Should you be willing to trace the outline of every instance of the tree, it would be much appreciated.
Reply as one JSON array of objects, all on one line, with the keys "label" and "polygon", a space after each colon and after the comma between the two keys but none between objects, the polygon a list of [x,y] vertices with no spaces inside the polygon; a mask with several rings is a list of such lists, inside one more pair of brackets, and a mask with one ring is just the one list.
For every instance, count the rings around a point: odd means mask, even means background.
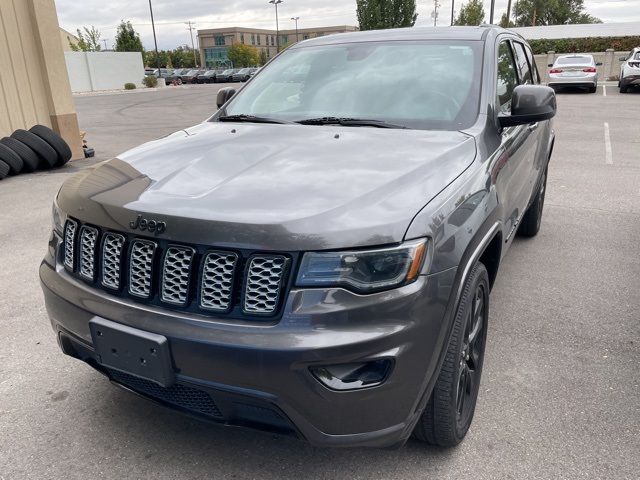
[{"label": "tree", "polygon": [[78,40],[77,45],[69,40],[69,44],[72,51],[92,52],[101,51],[101,47],[100,43],[101,33],[93,26],[89,27],[83,27],[84,33],[79,29],[77,29],[77,34]]},{"label": "tree", "polygon": [[516,26],[536,26],[589,23],[601,23],[601,20],[592,16],[585,11],[584,0],[521,0],[517,3],[516,20]]},{"label": "tree", "polygon": [[416,6],[416,0],[356,0],[357,6],[357,14],[360,30],[370,30],[396,28],[410,27],[414,26],[417,19]]},{"label": "tree", "polygon": [[511,20],[508,17],[507,13],[505,12],[502,16],[499,25],[503,28],[510,28],[515,27],[515,23]]},{"label": "tree", "polygon": [[115,47],[115,51],[120,52],[144,52],[144,49],[138,33],[134,29],[132,25],[129,21],[125,22],[123,19],[117,29]]},{"label": "tree", "polygon": [[228,50],[228,58],[233,62],[233,66],[237,68],[244,67],[249,67],[257,65],[259,63],[260,59],[258,51],[254,46],[238,43],[234,43]]},{"label": "tree", "polygon": [[467,3],[462,5],[458,16],[455,22],[455,25],[462,26],[477,26],[484,23],[485,15],[484,5],[482,0],[469,0]]},{"label": "tree", "polygon": [[263,48],[260,52],[260,57],[259,59],[260,65],[264,65],[268,62],[268,58],[267,51],[264,49]]}]

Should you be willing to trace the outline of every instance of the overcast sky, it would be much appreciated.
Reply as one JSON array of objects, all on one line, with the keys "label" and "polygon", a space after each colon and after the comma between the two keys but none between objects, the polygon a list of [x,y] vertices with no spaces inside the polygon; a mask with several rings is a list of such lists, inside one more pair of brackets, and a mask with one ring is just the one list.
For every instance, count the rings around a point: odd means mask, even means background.
[{"label": "overcast sky", "polygon": [[[153,4],[159,48],[165,49],[191,43],[185,22],[189,20],[195,21],[198,29],[233,26],[241,26],[261,28],[275,28],[275,8],[265,0],[153,0]],[[130,20],[142,38],[145,48],[151,49],[153,45],[148,0],[56,0],[60,26],[74,33],[77,28],[87,25],[93,25],[101,31],[102,37],[111,49],[114,39],[117,25],[121,19]],[[357,25],[355,10],[355,0],[285,0],[279,7],[281,29],[295,28],[290,17],[300,16],[299,28],[335,25]],[[585,0],[588,12],[606,22],[619,22],[640,21],[640,0]],[[432,15],[434,4],[433,0],[418,0],[418,25],[433,25]],[[451,13],[451,0],[442,0],[438,25],[449,25]],[[507,0],[496,0],[496,24],[506,9]],[[465,0],[455,0],[456,7]],[[490,1],[486,0],[488,21],[488,9]]]}]

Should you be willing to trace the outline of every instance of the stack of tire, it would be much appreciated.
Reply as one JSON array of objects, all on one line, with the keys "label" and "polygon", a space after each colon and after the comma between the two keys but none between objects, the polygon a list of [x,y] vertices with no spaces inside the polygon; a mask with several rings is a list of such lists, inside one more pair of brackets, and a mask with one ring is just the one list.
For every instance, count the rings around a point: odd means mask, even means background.
[{"label": "stack of tire", "polygon": [[20,173],[26,173],[60,167],[64,165],[71,159],[72,153],[67,143],[51,129],[43,125],[36,125],[28,131],[24,130],[16,130],[11,136],[0,139],[0,180],[9,175],[16,175]]}]

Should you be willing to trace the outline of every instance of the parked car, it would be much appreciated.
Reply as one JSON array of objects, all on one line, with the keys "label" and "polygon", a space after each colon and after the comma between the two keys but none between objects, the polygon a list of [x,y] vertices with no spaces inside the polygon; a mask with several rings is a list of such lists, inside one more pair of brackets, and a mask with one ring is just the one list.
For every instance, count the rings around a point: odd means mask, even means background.
[{"label": "parked car", "polygon": [[603,65],[600,63],[596,63],[592,55],[584,54],[560,55],[553,64],[550,64],[549,79],[548,85],[555,89],[562,87],[578,87],[587,88],[590,93],[595,93],[597,89],[598,79],[597,66]]},{"label": "parked car", "polygon": [[173,70],[172,74],[166,77],[166,81],[167,85],[171,84],[175,82],[176,84],[181,85],[183,82],[181,76],[181,75],[185,74],[190,70],[186,69],[177,69]]},{"label": "parked car", "polygon": [[[212,421],[295,435],[317,445],[384,447],[402,445],[411,434],[434,445],[451,446],[460,443],[471,425],[481,384],[491,289],[515,234],[534,237],[541,227],[549,164],[555,137],[551,120],[557,111],[554,90],[540,84],[531,49],[520,35],[489,25],[477,27],[395,29],[319,37],[287,49],[239,92],[228,86],[218,92],[218,112],[205,122],[96,165],[66,181],[53,202],[53,227],[40,273],[47,310],[61,350],[101,371],[114,383],[167,406]],[[282,80],[284,71],[303,64],[308,67],[298,83]]]},{"label": "parked car", "polygon": [[196,69],[192,69],[187,72],[183,74],[180,76],[182,80],[183,83],[197,83],[198,76],[205,73],[205,70]]},{"label": "parked car", "polygon": [[225,70],[216,76],[215,81],[217,83],[228,83],[233,81],[233,75],[237,73],[240,69],[229,69]]},{"label": "parked car", "polygon": [[250,77],[254,77],[258,72],[262,70],[263,67],[258,67],[260,68],[256,68],[250,73]]},{"label": "parked car", "polygon": [[244,68],[235,73],[232,77],[232,81],[235,82],[244,82],[248,81],[251,77],[251,74],[257,69],[253,68]]},{"label": "parked car", "polygon": [[623,63],[621,67],[620,79],[619,83],[620,93],[627,93],[630,87],[632,88],[636,86],[640,85],[640,46],[631,52],[628,57],[623,57],[620,59]]},{"label": "parked car", "polygon": [[215,78],[217,73],[216,70],[208,70],[203,73],[203,74],[198,76],[197,79],[197,83],[213,83],[215,82]]}]

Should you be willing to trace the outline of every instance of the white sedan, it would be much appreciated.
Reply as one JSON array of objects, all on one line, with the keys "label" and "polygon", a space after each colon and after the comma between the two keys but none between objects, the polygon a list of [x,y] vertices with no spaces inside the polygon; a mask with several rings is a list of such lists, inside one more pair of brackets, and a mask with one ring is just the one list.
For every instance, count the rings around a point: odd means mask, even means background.
[{"label": "white sedan", "polygon": [[560,56],[556,59],[554,63],[549,65],[549,80],[548,85],[555,89],[562,87],[579,87],[588,88],[589,92],[595,93],[597,88],[598,80],[597,66],[601,65],[601,63],[596,63],[592,55],[584,54],[573,54]]}]

